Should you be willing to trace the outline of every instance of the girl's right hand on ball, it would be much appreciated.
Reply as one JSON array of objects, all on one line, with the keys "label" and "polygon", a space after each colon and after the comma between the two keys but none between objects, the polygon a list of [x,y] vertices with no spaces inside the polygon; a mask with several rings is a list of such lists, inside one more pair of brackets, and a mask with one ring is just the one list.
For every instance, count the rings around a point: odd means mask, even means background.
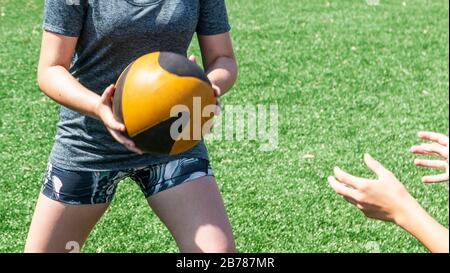
[{"label": "girl's right hand on ball", "polygon": [[116,120],[113,113],[112,108],[112,103],[113,95],[115,91],[115,85],[111,85],[106,88],[104,92],[100,98],[95,110],[96,113],[99,119],[103,122],[107,129],[114,139],[123,145],[128,149],[139,154],[143,154],[143,151],[137,148],[134,142],[130,139],[125,136],[124,133],[126,130],[125,125]]}]

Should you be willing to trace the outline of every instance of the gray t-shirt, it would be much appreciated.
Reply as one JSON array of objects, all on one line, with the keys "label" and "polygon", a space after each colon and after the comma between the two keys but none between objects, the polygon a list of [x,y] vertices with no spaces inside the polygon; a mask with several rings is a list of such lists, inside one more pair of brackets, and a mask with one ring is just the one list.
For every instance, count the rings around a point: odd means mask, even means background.
[{"label": "gray t-shirt", "polygon": [[[82,84],[100,95],[106,87],[115,82],[124,68],[138,57],[154,51],[170,51],[185,55],[195,32],[201,35],[215,35],[230,31],[224,0],[46,0],[43,27],[47,31],[68,36],[79,37],[70,69],[70,73]],[[139,155],[131,152],[112,138],[101,121],[84,115],[62,106],[54,145],[50,157],[50,162],[65,169],[86,171],[123,169],[155,164],[182,157],[194,157],[208,159],[207,151],[203,142],[185,153],[175,156]]]}]

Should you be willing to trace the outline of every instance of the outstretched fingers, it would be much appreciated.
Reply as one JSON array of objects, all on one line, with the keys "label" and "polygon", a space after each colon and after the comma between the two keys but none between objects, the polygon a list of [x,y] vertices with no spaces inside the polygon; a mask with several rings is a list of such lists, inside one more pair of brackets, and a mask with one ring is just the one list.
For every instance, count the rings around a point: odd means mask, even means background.
[{"label": "outstretched fingers", "polygon": [[448,146],[449,144],[449,137],[443,134],[439,133],[432,132],[428,131],[421,131],[417,134],[420,139],[431,141],[438,143],[442,145]]},{"label": "outstretched fingers", "polygon": [[364,161],[368,168],[375,173],[378,177],[382,177],[386,175],[390,174],[390,171],[386,169],[383,165],[373,158],[370,154],[366,153],[364,156]]}]

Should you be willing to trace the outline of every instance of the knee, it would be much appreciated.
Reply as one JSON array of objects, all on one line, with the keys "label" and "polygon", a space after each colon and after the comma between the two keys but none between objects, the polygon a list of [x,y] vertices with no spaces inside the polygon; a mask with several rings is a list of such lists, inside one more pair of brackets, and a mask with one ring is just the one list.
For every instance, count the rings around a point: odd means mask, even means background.
[{"label": "knee", "polygon": [[197,245],[203,254],[204,253],[236,253],[236,249],[235,244],[233,239],[227,238],[221,238],[215,237],[208,241],[203,243],[197,243]]},{"label": "knee", "polygon": [[232,233],[215,226],[206,226],[199,229],[195,237],[195,243],[196,247],[199,252],[208,253],[235,253],[236,249],[235,242]]}]

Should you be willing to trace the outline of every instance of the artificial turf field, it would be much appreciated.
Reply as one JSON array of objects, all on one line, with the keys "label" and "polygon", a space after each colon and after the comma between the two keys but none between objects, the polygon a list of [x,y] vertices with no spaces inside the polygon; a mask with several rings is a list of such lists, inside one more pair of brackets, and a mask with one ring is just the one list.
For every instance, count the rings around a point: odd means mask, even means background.
[{"label": "artificial turf field", "polygon": [[[449,203],[448,184],[422,185],[419,177],[430,172],[412,166],[413,157],[408,151],[410,146],[419,142],[414,135],[421,129],[448,132],[449,48],[449,5],[447,0],[428,0],[380,1],[378,5],[367,5],[378,1],[352,0],[327,1],[323,0],[267,0],[249,1],[227,0],[235,47],[240,69],[240,77],[236,87],[222,99],[222,105],[243,104],[279,104],[279,148],[272,152],[260,152],[258,141],[212,141],[208,144],[213,167],[233,226],[238,251],[243,252],[422,252],[427,250],[395,225],[366,219],[359,211],[332,192],[325,179],[336,164],[352,173],[369,176],[370,172],[362,165],[362,153],[369,152],[395,173],[425,208],[445,226],[449,225]],[[41,34],[42,0],[0,0],[0,252],[21,252],[23,248],[42,177],[55,133],[58,106],[40,92],[36,84],[36,72]],[[128,179],[122,183],[110,208],[91,234],[83,251],[88,252],[176,252],[177,248],[168,231],[151,211],[137,186]],[[198,54],[198,46],[194,43],[189,53]]]}]

